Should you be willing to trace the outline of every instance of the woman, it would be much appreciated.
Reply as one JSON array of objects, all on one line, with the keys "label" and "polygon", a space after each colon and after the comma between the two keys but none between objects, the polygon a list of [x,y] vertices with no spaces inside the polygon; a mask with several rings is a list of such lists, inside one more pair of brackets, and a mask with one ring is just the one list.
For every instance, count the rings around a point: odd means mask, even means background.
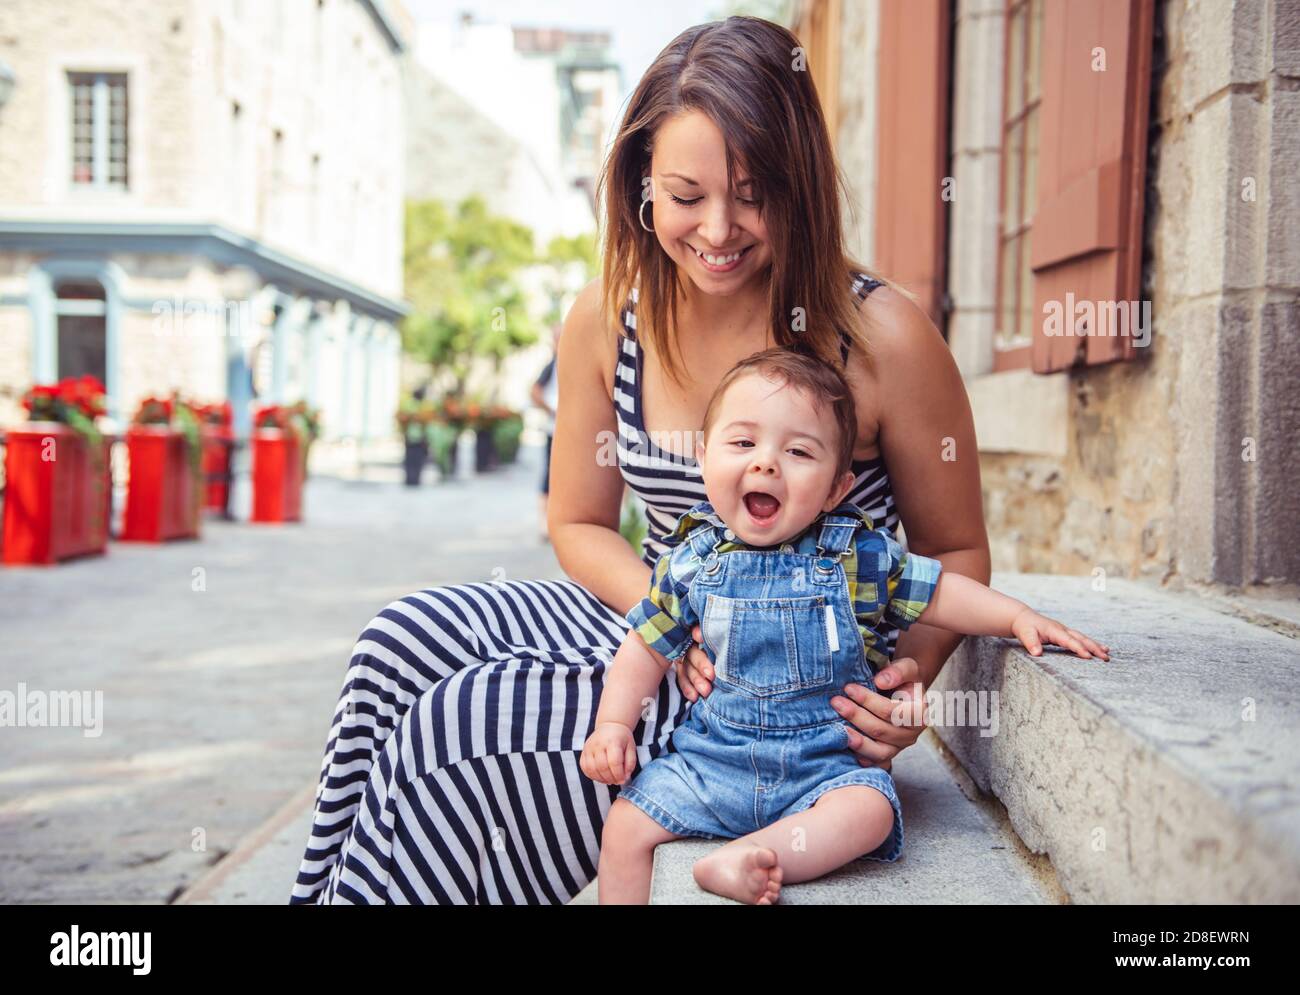
[{"label": "woman", "polygon": [[[623,615],[643,596],[664,535],[680,513],[705,496],[692,449],[709,393],[732,363],[774,344],[806,348],[845,366],[860,414],[851,499],[890,528],[902,521],[911,549],[942,560],[944,568],[988,582],[989,568],[972,419],[962,382],[938,330],[906,297],[862,272],[843,252],[835,164],[813,83],[792,65],[793,34],[761,19],[735,17],[689,29],[668,46],[640,81],[601,178],[607,232],[603,276],[582,291],[565,322],[558,361],[564,404],[557,417],[548,522],[555,551],[569,580],[452,584],[412,594],[381,610],[357,642],[327,742],[312,831],[293,902],[562,903],[594,876],[603,820],[619,789],[584,778],[577,763],[594,717],[606,668],[627,628]],[[832,703],[844,718],[858,763],[885,767],[923,731],[922,695],[960,638],[919,624],[891,638],[891,662],[876,681],[913,699],[913,726],[894,725],[888,698],[851,685]],[[637,733],[641,763],[666,750],[690,703],[711,690],[708,656],[697,645],[660,691]],[[639,557],[617,532],[625,482],[647,503],[649,531]]]}]

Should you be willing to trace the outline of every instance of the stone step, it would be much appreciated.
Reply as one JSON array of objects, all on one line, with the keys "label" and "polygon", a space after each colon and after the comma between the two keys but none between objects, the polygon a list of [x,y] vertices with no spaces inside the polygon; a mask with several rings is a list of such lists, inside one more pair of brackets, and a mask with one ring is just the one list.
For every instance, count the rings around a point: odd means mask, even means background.
[{"label": "stone step", "polygon": [[[780,904],[883,904],[887,903],[1016,904],[1058,903],[1065,900],[1046,862],[1026,854],[995,806],[984,800],[931,732],[926,731],[916,745],[900,753],[892,765],[904,818],[904,853],[893,863],[857,861],[818,880],[782,886]],[[691,873],[695,861],[726,841],[696,839],[675,841],[656,847],[650,904],[737,904],[698,888]]]},{"label": "stone step", "polygon": [[174,904],[288,905],[305,845],[311,833],[316,784],[312,783],[304,786],[286,801],[277,811],[202,877],[184,891]]},{"label": "stone step", "polygon": [[[1297,903],[1300,893],[1300,641],[1282,627],[1253,624],[1238,606],[1192,594],[1173,594],[1128,581],[1107,581],[1099,592],[1090,578],[995,573],[992,585],[1110,646],[1108,664],[1052,650],[1035,659],[1012,640],[969,637],[949,661],[932,691],[975,689],[998,694],[997,734],[985,737],[974,725],[938,725],[931,711],[931,724],[976,783],[1003,803],[1016,832],[1031,851],[1047,855],[1071,901],[1082,903]],[[914,837],[914,852],[929,844]]]}]

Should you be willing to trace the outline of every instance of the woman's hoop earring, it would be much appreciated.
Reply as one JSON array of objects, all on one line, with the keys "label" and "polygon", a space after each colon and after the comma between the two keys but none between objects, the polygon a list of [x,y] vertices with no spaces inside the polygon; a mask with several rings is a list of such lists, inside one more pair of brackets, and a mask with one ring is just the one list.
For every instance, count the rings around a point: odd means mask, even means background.
[{"label": "woman's hoop earring", "polygon": [[649,199],[642,200],[642,202],[638,213],[641,225],[647,232],[653,233],[654,229],[647,226],[644,219],[644,207],[653,201]]}]

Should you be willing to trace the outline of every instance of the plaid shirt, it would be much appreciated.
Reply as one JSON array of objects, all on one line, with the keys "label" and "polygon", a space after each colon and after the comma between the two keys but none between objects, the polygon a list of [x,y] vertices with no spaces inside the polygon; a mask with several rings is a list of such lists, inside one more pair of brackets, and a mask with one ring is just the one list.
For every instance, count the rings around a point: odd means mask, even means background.
[{"label": "plaid shirt", "polygon": [[[876,673],[891,661],[881,647],[887,646],[887,635],[880,627],[881,619],[904,631],[921,615],[931,600],[942,566],[939,560],[906,552],[887,528],[876,529],[868,515],[857,509],[867,527],[856,530],[854,547],[841,559],[867,659]],[[707,521],[725,530],[726,526],[708,501],[702,501],[679,518],[672,533],[663,538],[669,547],[655,563],[649,595],[625,614],[628,623],[650,647],[672,662],[682,658],[693,643],[692,627],[700,622],[687,595],[694,576],[702,564],[685,535]],[[823,515],[819,517],[796,537],[787,541],[798,554],[815,555]],[[738,538],[722,542],[717,548],[719,553],[740,549],[772,549],[748,545]]]}]

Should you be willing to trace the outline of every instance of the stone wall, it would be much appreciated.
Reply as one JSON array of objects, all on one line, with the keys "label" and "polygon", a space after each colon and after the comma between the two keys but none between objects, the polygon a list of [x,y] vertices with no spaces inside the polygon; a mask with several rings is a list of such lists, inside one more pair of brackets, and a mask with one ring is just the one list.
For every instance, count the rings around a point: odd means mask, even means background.
[{"label": "stone wall", "polygon": [[995,570],[1109,574],[1169,583],[1245,584],[1300,580],[1300,449],[1293,442],[1300,429],[1300,304],[1300,202],[1294,181],[1300,162],[1300,8],[1261,0],[1233,5],[1170,0],[1158,3],[1147,179],[1143,297],[1152,302],[1153,344],[1135,360],[1055,374],[990,373],[997,232],[1002,15],[994,0],[967,0],[958,6],[953,156],[957,192],[951,222],[949,342],[967,380],[980,440],[985,511]]}]

